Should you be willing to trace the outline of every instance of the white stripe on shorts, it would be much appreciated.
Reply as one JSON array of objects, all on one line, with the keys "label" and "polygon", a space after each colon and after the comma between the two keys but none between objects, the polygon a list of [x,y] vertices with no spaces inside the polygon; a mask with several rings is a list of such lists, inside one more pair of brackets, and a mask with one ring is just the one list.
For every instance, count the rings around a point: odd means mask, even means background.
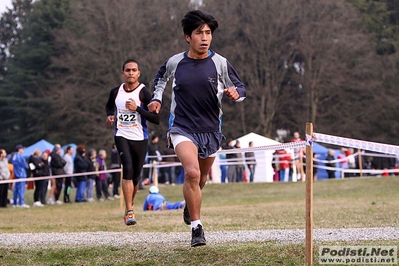
[{"label": "white stripe on shorts", "polygon": [[[186,141],[192,142],[192,140],[182,135],[174,133],[173,133],[171,134],[170,135],[171,141],[174,147],[176,148],[179,143]],[[216,157],[217,153],[216,151],[216,153],[209,155],[209,157]]]}]

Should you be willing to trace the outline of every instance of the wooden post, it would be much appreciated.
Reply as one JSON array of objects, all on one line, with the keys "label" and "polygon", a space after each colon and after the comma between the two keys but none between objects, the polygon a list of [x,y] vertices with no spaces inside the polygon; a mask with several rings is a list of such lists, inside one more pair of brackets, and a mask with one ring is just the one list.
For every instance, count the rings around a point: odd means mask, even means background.
[{"label": "wooden post", "polygon": [[[307,144],[306,149],[306,265],[313,265],[313,146]],[[306,123],[306,135],[313,136],[313,123]]]},{"label": "wooden post", "polygon": [[363,164],[362,166],[362,158],[361,149],[358,149],[358,162],[360,173],[360,177],[363,177],[362,168]]}]

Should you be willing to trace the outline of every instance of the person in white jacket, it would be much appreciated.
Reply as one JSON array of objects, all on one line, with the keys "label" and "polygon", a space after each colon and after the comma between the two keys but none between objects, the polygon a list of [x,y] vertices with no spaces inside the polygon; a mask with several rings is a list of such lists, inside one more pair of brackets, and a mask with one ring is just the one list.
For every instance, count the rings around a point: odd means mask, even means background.
[{"label": "person in white jacket", "polygon": [[[7,180],[10,178],[10,172],[8,164],[7,154],[5,150],[4,149],[0,149],[0,181]],[[1,183],[0,186],[0,207],[7,207],[8,199],[8,190],[9,184],[7,183]]]}]

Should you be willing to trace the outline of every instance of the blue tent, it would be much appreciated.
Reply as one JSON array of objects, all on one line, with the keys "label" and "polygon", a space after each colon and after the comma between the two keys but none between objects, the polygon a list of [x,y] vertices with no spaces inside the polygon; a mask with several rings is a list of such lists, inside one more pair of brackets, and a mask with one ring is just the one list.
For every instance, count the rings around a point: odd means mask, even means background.
[{"label": "blue tent", "polygon": [[313,152],[319,155],[318,156],[318,157],[322,157],[323,156],[325,158],[327,156],[328,150],[327,148],[315,142],[313,142]]},{"label": "blue tent", "polygon": [[[325,160],[327,156],[328,153],[328,149],[325,147],[315,142],[313,142],[313,151],[316,155],[317,153],[317,159],[320,160]],[[328,177],[327,171],[324,169],[318,168],[317,174],[317,178],[320,179],[327,179]],[[318,163],[321,165],[326,165],[323,163]]]},{"label": "blue tent", "polygon": [[26,159],[28,159],[33,153],[35,149],[39,149],[42,152],[46,150],[48,150],[52,151],[54,145],[47,141],[43,139],[35,143],[30,146],[25,148],[23,153],[22,156]]}]

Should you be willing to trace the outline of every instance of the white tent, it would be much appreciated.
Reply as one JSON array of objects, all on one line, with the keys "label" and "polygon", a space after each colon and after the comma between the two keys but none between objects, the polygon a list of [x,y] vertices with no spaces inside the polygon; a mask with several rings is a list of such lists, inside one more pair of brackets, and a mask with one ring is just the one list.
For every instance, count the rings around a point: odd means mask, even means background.
[{"label": "white tent", "polygon": [[[254,152],[257,164],[255,169],[254,182],[273,182],[274,171],[272,167],[273,154],[276,150],[255,150]],[[272,145],[281,144],[281,143],[271,139],[262,136],[255,133],[250,133],[237,139],[239,140],[242,148],[249,148],[249,142],[252,141],[255,147]],[[212,174],[213,182],[220,183],[221,178],[220,171],[219,157],[217,156],[213,165],[212,170]],[[248,180],[249,178],[249,171],[246,167],[246,174]],[[290,148],[287,152],[293,156],[293,152]]]}]

